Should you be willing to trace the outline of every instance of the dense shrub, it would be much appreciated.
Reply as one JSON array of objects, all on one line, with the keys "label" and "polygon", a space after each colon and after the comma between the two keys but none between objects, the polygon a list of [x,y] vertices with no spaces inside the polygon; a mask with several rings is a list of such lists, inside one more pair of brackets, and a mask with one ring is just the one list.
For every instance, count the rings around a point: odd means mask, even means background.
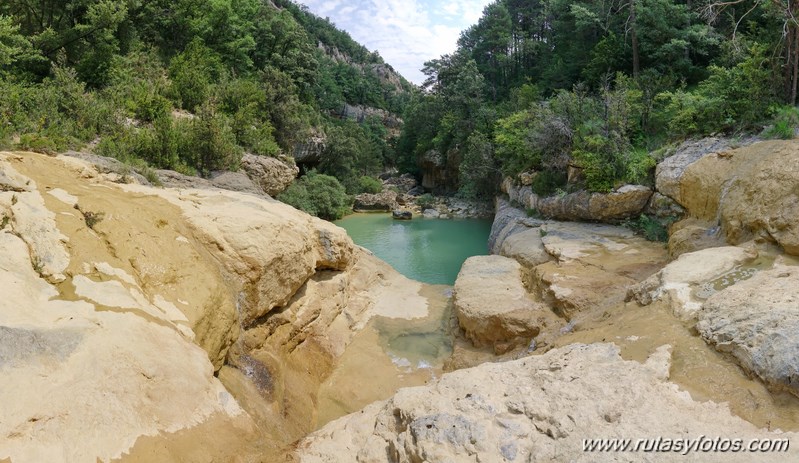
[{"label": "dense shrub", "polygon": [[369,193],[373,194],[380,193],[383,189],[383,183],[378,179],[373,177],[367,176],[361,176],[359,181],[358,193]]},{"label": "dense shrub", "polygon": [[296,208],[318,217],[329,220],[335,220],[342,217],[351,210],[351,199],[347,194],[345,189],[335,177],[329,176],[312,171],[296,181],[285,191],[279,195],[277,199]]},{"label": "dense shrub", "polygon": [[434,196],[428,193],[426,193],[417,197],[415,201],[418,206],[423,210],[432,208],[436,205],[436,200]]},{"label": "dense shrub", "polygon": [[765,131],[764,136],[769,138],[790,139],[794,138],[795,131],[799,125],[799,109],[792,107],[786,106],[779,109],[776,115],[772,121],[772,125]]}]

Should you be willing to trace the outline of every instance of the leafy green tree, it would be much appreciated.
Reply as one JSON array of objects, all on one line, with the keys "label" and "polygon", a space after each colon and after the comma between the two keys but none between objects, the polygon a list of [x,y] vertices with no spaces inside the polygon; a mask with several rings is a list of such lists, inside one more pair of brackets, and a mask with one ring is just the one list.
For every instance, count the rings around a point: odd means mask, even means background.
[{"label": "leafy green tree", "polygon": [[278,195],[277,199],[315,216],[329,220],[335,220],[344,216],[347,212],[351,212],[351,200],[344,188],[335,177],[329,176],[312,171],[297,180],[284,192]]},{"label": "leafy green tree", "polygon": [[211,93],[211,86],[221,77],[223,70],[220,57],[206,46],[201,39],[197,38],[188,45],[184,51],[172,59],[169,69],[169,73],[172,84],[172,91],[176,99],[184,109],[192,111],[208,99]]}]

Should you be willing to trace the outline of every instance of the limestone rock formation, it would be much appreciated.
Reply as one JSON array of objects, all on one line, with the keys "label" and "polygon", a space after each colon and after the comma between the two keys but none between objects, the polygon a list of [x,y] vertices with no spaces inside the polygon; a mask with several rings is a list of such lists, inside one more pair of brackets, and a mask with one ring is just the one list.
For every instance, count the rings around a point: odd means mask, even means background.
[{"label": "limestone rock formation", "polygon": [[367,193],[363,193],[355,196],[353,208],[356,212],[390,212],[397,208],[397,192],[387,189],[379,193],[375,194]]},{"label": "limestone rock formation", "polygon": [[171,170],[156,170],[155,173],[161,185],[167,188],[219,189],[262,195],[263,191],[245,174],[240,172],[214,172],[209,179],[196,176],[185,175]]},{"label": "limestone rock formation", "polygon": [[390,177],[383,181],[384,186],[393,187],[397,189],[398,193],[402,194],[406,194],[410,191],[414,189],[418,186],[417,180],[410,174],[402,174],[404,175]]},{"label": "limestone rock formation", "polygon": [[508,201],[502,198],[497,197],[495,201],[495,214],[488,240],[488,245],[489,251],[493,254],[499,254],[506,239],[514,234],[528,229],[532,227],[538,227],[545,222],[529,218],[525,212],[515,207]]},{"label": "limestone rock formation", "polygon": [[315,165],[318,164],[325,149],[327,144],[327,138],[325,133],[320,130],[313,130],[310,136],[305,140],[296,144],[293,154],[296,163],[301,164]]},{"label": "limestone rock formation", "polygon": [[549,261],[553,259],[544,246],[542,236],[544,232],[541,228],[531,228],[512,234],[503,241],[499,251],[500,255],[514,259],[520,263],[524,268],[532,268]]},{"label": "limestone rock formation", "polygon": [[[254,432],[254,424],[215,376],[208,353],[195,344],[195,333],[185,305],[197,303],[207,290],[191,287],[196,296],[173,297],[182,285],[176,281],[168,288],[162,279],[155,290],[157,274],[171,271],[155,258],[148,267],[134,267],[143,261],[134,259],[124,242],[114,242],[111,222],[127,220],[121,209],[117,218],[108,216],[91,230],[75,203],[84,211],[95,210],[98,200],[92,199],[107,188],[79,184],[68,162],[36,155],[19,156],[4,154],[1,169],[9,178],[26,179],[23,184],[34,188],[26,192],[0,192],[0,212],[11,219],[0,231],[0,288],[4,288],[0,305],[0,401],[5,404],[0,425],[0,458],[20,462],[61,461],[90,462],[121,457],[141,437],[205,427],[215,419],[245,436]],[[138,220],[149,221],[148,207],[132,198],[128,205],[138,208]],[[143,240],[137,253],[148,254],[154,250]],[[59,185],[54,194],[41,194],[52,185]],[[175,257],[176,252],[160,248],[160,254]],[[138,232],[131,228],[125,233],[128,240]],[[173,237],[169,247],[179,247]],[[205,284],[200,278],[192,284]]]},{"label": "limestone rock formation", "polygon": [[514,258],[524,267],[527,287],[540,292],[542,297],[558,314],[567,319],[584,310],[607,307],[624,300],[629,286],[648,277],[663,265],[667,257],[661,246],[644,240],[626,228],[609,225],[567,222],[544,221],[527,217],[525,213],[513,207],[505,200],[497,199],[497,213],[489,240],[491,253]]},{"label": "limestone rock formation", "polygon": [[533,268],[535,285],[542,288],[543,294],[558,314],[568,319],[583,311],[609,307],[624,300],[629,286],[648,277],[663,265],[667,257],[661,246],[636,236],[629,229],[610,225],[558,222],[548,222],[541,227],[541,240],[546,252],[556,259]]},{"label": "limestone rock formation", "polygon": [[290,186],[299,173],[299,167],[282,159],[264,156],[259,156],[247,153],[243,156],[241,162],[241,168],[253,182],[254,182],[267,194],[273,197],[280,193]]},{"label": "limestone rock formation", "polygon": [[640,185],[625,185],[609,193],[591,193],[584,191],[568,194],[564,196],[553,196],[539,199],[535,207],[543,216],[557,220],[574,221],[584,220],[605,222],[616,221],[640,215],[646,207],[653,193],[651,189]]},{"label": "limestone rock formation", "polygon": [[500,256],[474,256],[465,261],[457,278],[453,293],[453,306],[460,326],[469,340],[476,346],[493,346],[496,351],[507,350],[509,345],[525,345],[556,319],[547,306],[532,299],[523,284],[522,275],[522,267],[515,260]]},{"label": "limestone rock formation", "polygon": [[[617,347],[611,344],[575,345],[506,363],[491,363],[447,374],[433,384],[401,390],[390,400],[373,404],[362,411],[334,421],[300,442],[297,452],[302,463],[346,462],[373,463],[390,461],[475,462],[628,461],[647,458],[648,452],[585,452],[582,440],[594,438],[626,438],[634,440],[660,436],[670,439],[698,439],[702,436],[734,436],[740,438],[794,438],[794,434],[765,432],[732,415],[727,407],[709,402],[699,403],[667,381],[671,362],[669,346],[660,347],[644,364],[622,360]],[[748,453],[673,452],[657,453],[657,461],[752,461]],[[763,461],[785,461],[798,451],[792,448],[789,453],[759,454]]]},{"label": "limestone rock formation", "polygon": [[745,370],[758,377],[775,390],[786,390],[799,396],[799,313],[799,297],[796,292],[799,287],[799,267],[776,264],[773,269],[759,272],[749,279],[738,283],[710,296],[701,308],[697,328],[702,337],[719,351],[731,354]]},{"label": "limestone rock formation", "polygon": [[726,246],[706,249],[694,252],[683,254],[646,280],[630,288],[629,299],[635,298],[641,305],[648,305],[657,300],[667,300],[675,315],[686,320],[695,317],[702,305],[703,299],[698,298],[696,291],[702,286],[732,271],[741,265],[757,257],[757,252],[743,248]]},{"label": "limestone rock formation", "polygon": [[541,197],[533,192],[530,186],[517,186],[511,178],[506,178],[502,184],[502,191],[508,194],[510,201],[520,204],[524,208],[538,211],[541,215],[550,219],[568,221],[584,221],[615,222],[632,217],[636,217],[646,209],[654,192],[650,188],[640,185],[625,185],[609,193],[593,193],[586,191],[581,191],[569,194],[545,197]]},{"label": "limestone rock formation", "polygon": [[761,237],[778,244],[789,254],[799,255],[799,194],[795,187],[799,180],[799,143],[791,141],[776,141],[759,143],[735,152],[736,157],[745,158],[728,182],[720,206],[721,225],[728,242],[735,245],[756,237]]},{"label": "limestone rock formation", "polygon": [[[731,150],[734,143],[728,139],[710,137],[705,139],[687,141],[677,148],[675,152],[657,165],[656,170],[656,191],[670,198],[683,205],[682,189],[682,177],[688,167],[700,159],[708,155]],[[747,145],[755,140],[746,140],[737,145]]]},{"label": "limestone rock formation", "polygon": [[105,461],[129,452],[148,461],[229,461],[234,453],[248,461],[249,457],[294,441],[315,427],[314,398],[350,342],[374,314],[396,317],[418,317],[426,314],[426,299],[418,295],[421,285],[402,278],[393,269],[353,243],[340,228],[264,196],[213,189],[168,189],[117,183],[85,161],[69,157],[0,153],[0,247],[0,286],[5,294],[0,300],[0,399],[7,406],[0,419],[0,461],[10,457],[14,462],[69,461]]}]

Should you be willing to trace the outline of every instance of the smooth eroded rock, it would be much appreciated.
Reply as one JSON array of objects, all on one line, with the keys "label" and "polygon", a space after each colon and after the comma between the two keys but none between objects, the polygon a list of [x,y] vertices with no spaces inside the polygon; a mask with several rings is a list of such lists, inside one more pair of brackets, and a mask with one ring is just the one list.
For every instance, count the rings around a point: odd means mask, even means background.
[{"label": "smooth eroded rock", "polygon": [[297,176],[299,172],[299,168],[292,163],[277,158],[264,156],[253,155],[248,153],[243,156],[241,162],[241,168],[253,182],[254,182],[267,194],[273,197],[287,189]]},{"label": "smooth eroded rock", "polygon": [[[476,462],[549,462],[558,461],[593,462],[639,461],[631,452],[584,452],[584,438],[624,438],[636,440],[645,438],[696,439],[700,436],[732,436],[739,438],[793,438],[794,434],[768,433],[732,415],[726,405],[696,401],[669,381],[670,351],[668,345],[656,350],[644,364],[623,360],[614,344],[575,344],[543,354],[505,363],[490,363],[446,374],[439,380],[427,386],[402,389],[390,400],[373,404],[361,411],[328,424],[299,443],[297,453],[302,463],[330,463],[342,461],[373,463],[390,461],[444,463]],[[751,462],[752,455],[744,453],[692,453],[686,456],[674,451],[657,454],[657,461],[683,462],[692,458],[715,462]],[[764,461],[785,461],[798,452],[793,448],[790,453],[758,454]]]},{"label": "smooth eroded rock", "polygon": [[757,253],[743,248],[726,246],[706,249],[681,255],[661,270],[644,281],[630,288],[628,297],[636,299],[641,305],[648,305],[657,300],[667,300],[675,315],[683,319],[689,319],[695,316],[701,307],[703,301],[696,296],[695,291],[701,285],[709,282],[731,271],[737,267],[757,257]]},{"label": "smooth eroded rock", "polygon": [[353,208],[356,212],[360,211],[371,212],[391,212],[397,208],[397,192],[388,189],[376,194],[366,193],[356,195]]},{"label": "smooth eroded rock", "polygon": [[466,260],[456,280],[453,293],[453,306],[460,326],[464,331],[466,336],[476,346],[497,346],[503,343],[527,343],[556,318],[547,307],[533,299],[523,285],[522,266],[513,259],[500,256],[475,256]]},{"label": "smooth eroded rock", "polygon": [[799,267],[793,266],[777,265],[771,270],[759,272],[750,279],[740,282],[709,297],[698,314],[699,319],[697,329],[704,339],[718,350],[732,355],[745,370],[755,375],[775,390],[786,390],[799,397]]}]

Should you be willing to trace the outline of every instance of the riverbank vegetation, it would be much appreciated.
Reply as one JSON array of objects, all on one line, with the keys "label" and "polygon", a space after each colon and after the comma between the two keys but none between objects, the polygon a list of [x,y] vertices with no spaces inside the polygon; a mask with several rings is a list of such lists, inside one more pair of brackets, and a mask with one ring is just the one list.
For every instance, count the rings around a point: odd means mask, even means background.
[{"label": "riverbank vegetation", "polygon": [[[425,93],[414,100],[407,113],[405,128],[398,142],[399,155],[405,166],[416,166],[426,158],[444,158],[440,165],[460,167],[450,168],[449,183],[439,187],[468,197],[492,196],[502,176],[537,171],[533,188],[540,194],[579,188],[606,192],[623,183],[648,183],[656,160],[647,153],[661,146],[690,137],[711,135],[762,134],[767,137],[792,138],[798,116],[795,108],[799,75],[799,26],[795,18],[799,3],[793,0],[715,2],[704,0],[567,1],[563,0],[497,0],[486,7],[481,21],[461,34],[457,51],[426,63]],[[577,181],[567,182],[568,169],[579,173]]]},{"label": "riverbank vegetation", "polygon": [[[394,158],[391,137],[376,114],[402,114],[413,88],[375,53],[368,50],[330,23],[289,0],[229,0],[73,0],[61,2],[32,2],[25,0],[10,0],[0,3],[0,148],[17,148],[48,152],[88,149],[138,165],[172,169],[189,174],[208,175],[211,171],[236,168],[244,152],[267,156],[291,153],[315,131],[328,137],[319,172],[337,176],[351,194],[359,191],[363,176],[375,176]],[[349,121],[348,109],[367,107],[371,116]]]}]

